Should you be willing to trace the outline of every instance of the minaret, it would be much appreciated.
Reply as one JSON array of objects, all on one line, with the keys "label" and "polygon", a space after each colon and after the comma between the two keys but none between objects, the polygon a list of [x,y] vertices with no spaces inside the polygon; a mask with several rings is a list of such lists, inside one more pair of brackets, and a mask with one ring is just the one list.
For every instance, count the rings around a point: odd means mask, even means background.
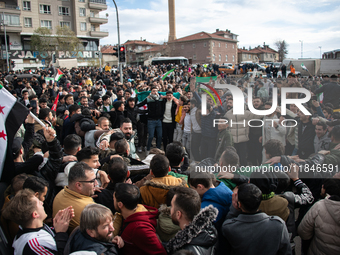
[{"label": "minaret", "polygon": [[168,42],[169,42],[173,41],[177,39],[176,36],[175,18],[175,0],[168,0],[169,12],[169,35]]}]

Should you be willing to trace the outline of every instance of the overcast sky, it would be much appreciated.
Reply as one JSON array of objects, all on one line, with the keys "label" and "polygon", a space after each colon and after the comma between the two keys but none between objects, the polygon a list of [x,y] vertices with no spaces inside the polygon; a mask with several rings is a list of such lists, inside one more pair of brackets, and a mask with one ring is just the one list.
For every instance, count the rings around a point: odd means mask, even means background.
[{"label": "overcast sky", "polygon": [[[250,0],[175,0],[176,26],[176,36],[178,38],[204,31],[212,34],[217,29],[223,30],[227,29],[238,35],[239,47],[255,47],[264,43],[276,50],[274,42],[278,40],[285,40],[289,44],[288,51],[288,58],[301,58],[301,39],[303,43],[303,58],[320,58],[320,45],[322,53],[340,48],[340,0],[334,0],[260,0],[256,1]],[[116,0],[119,10],[121,44],[128,40],[140,40],[141,37],[149,42],[162,43],[168,39],[169,28],[168,21],[168,0]],[[108,8],[103,14],[109,13],[109,23],[101,26],[102,30],[109,31],[109,36],[101,40],[101,45],[108,44],[114,44],[118,43],[117,34],[116,12],[112,0],[107,0]]]}]

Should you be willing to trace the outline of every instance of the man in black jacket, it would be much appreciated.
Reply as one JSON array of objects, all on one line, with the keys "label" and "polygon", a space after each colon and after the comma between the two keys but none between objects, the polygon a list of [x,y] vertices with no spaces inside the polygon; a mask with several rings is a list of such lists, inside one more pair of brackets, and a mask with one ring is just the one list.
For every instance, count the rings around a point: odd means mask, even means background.
[{"label": "man in black jacket", "polygon": [[51,127],[44,129],[44,134],[47,144],[47,151],[49,152],[49,156],[47,160],[40,154],[36,154],[30,158],[25,161],[23,157],[25,151],[29,149],[32,143],[33,139],[34,132],[34,128],[32,124],[26,126],[25,139],[22,146],[21,144],[22,140],[21,141],[19,137],[14,139],[12,148],[15,167],[14,175],[23,173],[30,174],[43,178],[49,182],[49,187],[44,206],[48,216],[52,216],[52,206],[53,200],[56,194],[55,187],[55,180],[58,174],[60,167],[62,163],[62,150],[58,140],[54,136],[55,132]]},{"label": "man in black jacket", "polygon": [[217,231],[213,225],[213,221],[216,219],[218,212],[216,208],[210,205],[201,210],[201,200],[199,195],[195,190],[184,187],[178,187],[175,191],[175,195],[171,202],[171,217],[173,223],[180,226],[181,230],[174,237],[164,244],[166,251],[170,254],[182,249],[191,251],[194,255],[200,255],[213,254],[214,247],[217,240]]},{"label": "man in black jacket", "polygon": [[130,173],[128,170],[127,164],[125,162],[119,155],[116,155],[110,160],[109,165],[107,170],[108,172],[108,176],[110,180],[110,181],[107,187],[96,194],[97,195],[98,195],[94,200],[95,202],[103,205],[109,208],[112,211],[113,215],[116,211],[114,207],[113,198],[116,183],[122,183],[126,182],[127,178],[129,177]]},{"label": "man in black jacket", "polygon": [[161,101],[163,104],[162,109],[163,113],[162,128],[163,144],[164,150],[166,150],[167,144],[173,142],[173,137],[174,131],[176,124],[175,120],[176,110],[177,106],[174,100],[172,90],[171,92],[170,90],[166,92],[166,100]]},{"label": "man in black jacket", "polygon": [[76,228],[73,232],[68,241],[65,248],[64,254],[68,254],[79,251],[92,251],[99,255],[113,255],[118,254],[117,248],[120,248],[124,246],[124,242],[121,237],[118,236],[114,237],[113,234],[114,229],[113,224],[113,215],[111,211],[106,207],[102,205],[96,204],[88,204],[84,209],[81,214],[80,220],[80,224],[79,228]]},{"label": "man in black jacket", "polygon": [[145,106],[143,105],[147,104],[148,108],[148,130],[149,136],[147,146],[147,152],[146,154],[148,155],[150,150],[152,141],[156,130],[157,134],[156,142],[157,148],[161,149],[162,129],[163,110],[162,109],[163,104],[162,101],[163,101],[159,96],[157,87],[153,87],[152,86],[150,95],[144,100],[141,103],[137,104],[137,107]]},{"label": "man in black jacket", "polygon": [[336,81],[337,76],[333,75],[331,77],[332,80],[330,82],[326,83],[321,87],[317,89],[314,93],[316,94],[323,93],[324,97],[323,102],[323,104],[331,103],[334,107],[334,109],[336,109],[340,108],[339,106],[340,90],[340,86]]},{"label": "man in black jacket", "polygon": [[[314,142],[315,132],[315,128],[312,122],[312,116],[310,115],[306,115],[300,111],[299,110],[298,114],[300,121],[298,125],[298,152],[299,158],[303,159],[307,159],[310,155],[314,153]],[[311,112],[310,109],[306,109],[310,112]]]}]

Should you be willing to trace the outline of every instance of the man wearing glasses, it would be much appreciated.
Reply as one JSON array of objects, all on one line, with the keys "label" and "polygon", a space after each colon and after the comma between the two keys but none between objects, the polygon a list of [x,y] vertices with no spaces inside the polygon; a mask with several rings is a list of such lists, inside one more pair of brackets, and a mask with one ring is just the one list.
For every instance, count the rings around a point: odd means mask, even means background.
[{"label": "man wearing glasses", "polygon": [[69,230],[69,234],[76,227],[80,225],[80,217],[81,213],[86,206],[86,205],[95,203],[92,198],[94,194],[95,188],[97,184],[95,173],[93,169],[84,162],[78,162],[71,168],[68,177],[68,186],[65,186],[64,189],[59,192],[55,198],[53,204],[53,217],[62,209],[72,205],[74,210],[75,217],[70,221]]}]

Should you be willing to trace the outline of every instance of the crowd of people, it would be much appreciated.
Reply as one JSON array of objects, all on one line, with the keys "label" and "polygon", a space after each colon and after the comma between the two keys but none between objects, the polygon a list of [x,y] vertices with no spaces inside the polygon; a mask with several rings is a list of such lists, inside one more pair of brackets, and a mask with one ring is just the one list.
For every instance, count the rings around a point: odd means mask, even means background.
[{"label": "crowd of people", "polygon": [[[9,254],[151,254],[340,254],[340,174],[338,168],[340,160],[340,85],[338,76],[296,77],[292,71],[287,78],[265,76],[253,77],[220,74],[212,65],[179,66],[168,65],[128,67],[123,68],[123,78],[108,65],[103,69],[88,67],[35,70],[1,73],[1,85],[46,125],[44,127],[30,114],[19,129],[9,150],[15,166],[14,170],[4,167],[1,181],[1,228],[5,235]],[[312,94],[311,99],[305,105],[291,103],[305,98],[306,94],[293,92],[285,96],[290,100],[284,115],[282,115],[281,88],[305,88]],[[233,114],[234,98],[230,90],[214,86],[225,83],[236,87],[244,93],[244,115]],[[258,112],[273,109],[272,113],[264,115],[255,114],[248,108],[249,102]],[[301,249],[297,250],[295,242],[298,235],[301,239]],[[59,70],[64,74],[58,81],[53,79]],[[304,112],[302,106],[312,115]]]}]

